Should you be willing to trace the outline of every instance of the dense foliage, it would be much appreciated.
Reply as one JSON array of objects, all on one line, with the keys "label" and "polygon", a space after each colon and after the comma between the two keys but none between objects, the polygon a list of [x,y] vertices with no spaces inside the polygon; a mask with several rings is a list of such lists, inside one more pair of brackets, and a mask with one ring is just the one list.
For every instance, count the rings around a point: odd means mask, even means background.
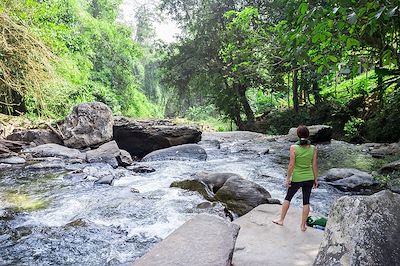
[{"label": "dense foliage", "polygon": [[132,40],[132,29],[116,21],[121,0],[6,0],[0,2],[0,27],[2,34],[0,45],[0,97],[2,112],[11,114],[24,113],[54,117],[61,117],[68,113],[72,105],[86,101],[101,101],[109,105],[115,113],[138,117],[148,117],[161,114],[159,108],[148,100],[142,91],[146,72],[134,70],[142,68],[145,48]]},{"label": "dense foliage", "polygon": [[190,106],[212,104],[224,115],[230,118],[241,129],[257,130],[263,132],[286,133],[289,127],[302,123],[323,123],[333,125],[336,135],[354,141],[372,140],[377,141],[396,141],[400,139],[400,121],[397,117],[399,108],[400,62],[400,3],[396,1],[265,1],[229,0],[225,1],[205,0],[184,1],[180,0],[162,0],[162,8],[172,14],[180,24],[184,32],[178,42],[170,46],[163,64],[165,71],[165,82],[173,88],[185,104],[177,106],[181,113]]}]

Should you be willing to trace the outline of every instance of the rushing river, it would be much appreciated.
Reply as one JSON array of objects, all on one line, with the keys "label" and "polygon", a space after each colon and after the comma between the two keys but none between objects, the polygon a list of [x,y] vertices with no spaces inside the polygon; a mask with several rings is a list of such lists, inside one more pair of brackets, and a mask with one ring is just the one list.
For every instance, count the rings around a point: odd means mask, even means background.
[{"label": "rushing river", "polygon": [[[265,187],[273,197],[282,200],[285,194],[283,184],[286,168],[290,143],[283,140],[245,132],[233,133],[205,133],[201,145],[207,150],[208,158],[206,162],[190,161],[169,161],[141,163],[157,170],[152,173],[137,174],[126,169],[110,170],[103,165],[73,164],[60,165],[59,169],[35,170],[23,167],[1,170],[0,183],[0,265],[129,265],[153,246],[186,221],[198,213],[211,213],[224,217],[223,206],[215,203],[211,208],[201,208],[197,205],[206,201],[196,193],[168,187],[173,181],[189,178],[192,174],[201,171],[237,173]],[[321,174],[328,169],[334,167],[351,167],[369,171],[377,169],[385,161],[374,159],[363,151],[362,147],[333,140],[332,144],[318,145]],[[345,193],[327,186],[322,186],[312,194],[312,210],[327,215],[334,200]],[[111,185],[95,185],[92,179],[82,177],[89,175],[93,171],[112,172],[120,177]],[[295,207],[301,207],[301,193],[292,201]],[[131,192],[135,188],[139,193]]]}]

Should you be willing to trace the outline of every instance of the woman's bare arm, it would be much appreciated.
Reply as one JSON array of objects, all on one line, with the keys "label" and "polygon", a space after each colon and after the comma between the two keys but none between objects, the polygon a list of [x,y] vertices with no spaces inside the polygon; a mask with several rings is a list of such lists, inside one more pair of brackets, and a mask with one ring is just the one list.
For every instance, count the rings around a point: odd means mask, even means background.
[{"label": "woman's bare arm", "polygon": [[314,187],[317,187],[318,185],[318,171],[317,154],[317,149],[318,148],[314,147],[314,151],[312,165],[313,172],[314,178]]},{"label": "woman's bare arm", "polygon": [[289,186],[293,172],[295,164],[295,147],[293,144],[290,148],[290,159],[288,167],[287,175],[286,180],[286,184]]}]

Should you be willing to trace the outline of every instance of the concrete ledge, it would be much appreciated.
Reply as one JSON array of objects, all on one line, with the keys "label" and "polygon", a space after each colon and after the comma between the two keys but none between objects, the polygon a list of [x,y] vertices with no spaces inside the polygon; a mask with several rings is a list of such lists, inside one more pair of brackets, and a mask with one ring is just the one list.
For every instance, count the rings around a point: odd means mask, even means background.
[{"label": "concrete ledge", "polygon": [[230,266],[236,239],[240,228],[238,225],[229,222],[219,217],[206,214],[201,214],[194,217],[176,230],[170,235],[133,264],[136,266],[209,266]]}]

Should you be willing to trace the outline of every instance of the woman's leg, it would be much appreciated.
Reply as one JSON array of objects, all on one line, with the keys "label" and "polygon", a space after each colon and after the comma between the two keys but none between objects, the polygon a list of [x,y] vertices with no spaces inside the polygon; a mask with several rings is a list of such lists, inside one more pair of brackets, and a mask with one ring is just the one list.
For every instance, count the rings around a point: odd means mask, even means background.
[{"label": "woman's leg", "polygon": [[282,205],[281,213],[279,218],[272,221],[275,223],[279,225],[283,225],[284,220],[288,210],[290,206],[290,202],[293,197],[296,193],[299,188],[299,186],[294,182],[292,182],[290,188],[289,186],[288,191],[284,201]]},{"label": "woman's leg", "polygon": [[313,181],[307,181],[306,183],[305,181],[302,187],[303,203],[303,208],[301,225],[300,226],[302,231],[304,231],[307,229],[306,224],[307,219],[309,214],[310,209],[310,205],[309,202],[312,189],[313,185]]}]

